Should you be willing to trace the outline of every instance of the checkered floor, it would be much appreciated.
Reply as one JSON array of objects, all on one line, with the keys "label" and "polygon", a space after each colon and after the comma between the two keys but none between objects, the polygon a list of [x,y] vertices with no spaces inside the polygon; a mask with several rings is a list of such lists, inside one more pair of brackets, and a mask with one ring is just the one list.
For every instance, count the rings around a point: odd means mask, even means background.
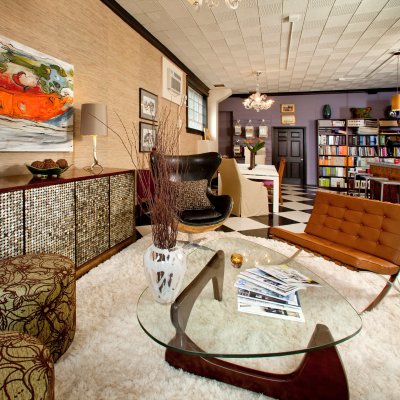
[{"label": "checkered floor", "polygon": [[[293,185],[282,184],[282,193],[283,203],[279,208],[279,213],[273,215],[270,203],[270,214],[263,216],[245,218],[237,217],[231,217],[217,230],[227,232],[238,231],[247,236],[268,237],[269,227],[274,226],[283,226],[288,230],[295,232],[303,232],[310,215],[313,205],[317,187],[304,187]],[[149,225],[137,226],[138,238],[150,233],[151,229]]]}]

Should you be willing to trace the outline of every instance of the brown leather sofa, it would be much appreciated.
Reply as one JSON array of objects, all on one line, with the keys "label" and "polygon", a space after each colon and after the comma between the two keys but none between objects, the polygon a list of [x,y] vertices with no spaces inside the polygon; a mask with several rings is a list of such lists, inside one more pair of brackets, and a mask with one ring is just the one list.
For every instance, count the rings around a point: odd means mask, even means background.
[{"label": "brown leather sofa", "polygon": [[325,192],[317,192],[312,213],[304,233],[294,233],[279,227],[271,227],[270,235],[295,245],[300,248],[312,251],[330,259],[338,263],[357,270],[366,270],[380,274],[391,276],[384,289],[366,310],[370,310],[378,304],[388,291],[399,273],[400,257],[400,205]]}]

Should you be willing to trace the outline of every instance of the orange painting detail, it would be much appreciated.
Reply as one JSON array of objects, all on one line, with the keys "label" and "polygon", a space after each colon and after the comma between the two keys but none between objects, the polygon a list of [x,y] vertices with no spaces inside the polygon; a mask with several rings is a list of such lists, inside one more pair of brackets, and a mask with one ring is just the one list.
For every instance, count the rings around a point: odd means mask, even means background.
[{"label": "orange painting detail", "polygon": [[38,121],[45,121],[55,117],[64,113],[73,102],[72,98],[68,96],[60,98],[60,97],[54,94],[37,94],[33,95],[29,93],[24,93],[9,91],[4,89],[0,91],[0,114],[15,118],[23,118]]}]

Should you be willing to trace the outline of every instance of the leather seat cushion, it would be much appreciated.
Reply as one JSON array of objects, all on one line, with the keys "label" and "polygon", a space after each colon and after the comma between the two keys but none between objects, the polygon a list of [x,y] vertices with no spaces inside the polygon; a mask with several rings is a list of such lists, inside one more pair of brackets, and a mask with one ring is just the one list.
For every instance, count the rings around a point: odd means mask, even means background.
[{"label": "leather seat cushion", "polygon": [[272,227],[270,231],[271,235],[276,236],[284,240],[323,255],[347,265],[360,269],[370,271],[381,274],[392,275],[398,272],[399,266],[391,262],[356,249],[348,247],[342,244],[339,244],[329,240],[305,233],[296,233],[277,227]]},{"label": "leather seat cushion", "polygon": [[204,222],[209,221],[211,222],[220,218],[224,216],[223,215],[214,209],[205,209],[201,210],[185,210],[181,213],[180,218],[181,222]]}]

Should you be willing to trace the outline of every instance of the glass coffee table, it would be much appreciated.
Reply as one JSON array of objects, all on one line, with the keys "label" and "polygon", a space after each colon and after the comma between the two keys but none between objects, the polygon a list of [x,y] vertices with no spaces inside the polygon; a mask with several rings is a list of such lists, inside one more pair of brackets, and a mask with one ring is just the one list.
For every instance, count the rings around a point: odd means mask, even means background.
[{"label": "glass coffee table", "polygon": [[[189,251],[187,258],[187,269],[183,291],[171,306],[156,303],[149,290],[145,289],[138,300],[137,317],[142,328],[153,340],[166,348],[165,360],[173,366],[198,375],[218,380],[279,399],[348,399],[349,395],[346,375],[335,345],[354,337],[362,328],[361,317],[344,298],[325,282],[296,260],[297,252],[290,258],[263,246],[241,238],[221,238],[205,244]],[[286,264],[320,283],[321,287],[309,287],[298,292],[305,322],[300,322],[243,313],[237,310],[237,289],[233,286],[239,272],[256,265]],[[300,366],[293,372],[286,374],[278,374],[260,371],[225,361],[220,359],[271,357],[284,356],[305,353]],[[244,257],[242,268],[234,268],[230,261],[231,253],[241,253]]]}]

